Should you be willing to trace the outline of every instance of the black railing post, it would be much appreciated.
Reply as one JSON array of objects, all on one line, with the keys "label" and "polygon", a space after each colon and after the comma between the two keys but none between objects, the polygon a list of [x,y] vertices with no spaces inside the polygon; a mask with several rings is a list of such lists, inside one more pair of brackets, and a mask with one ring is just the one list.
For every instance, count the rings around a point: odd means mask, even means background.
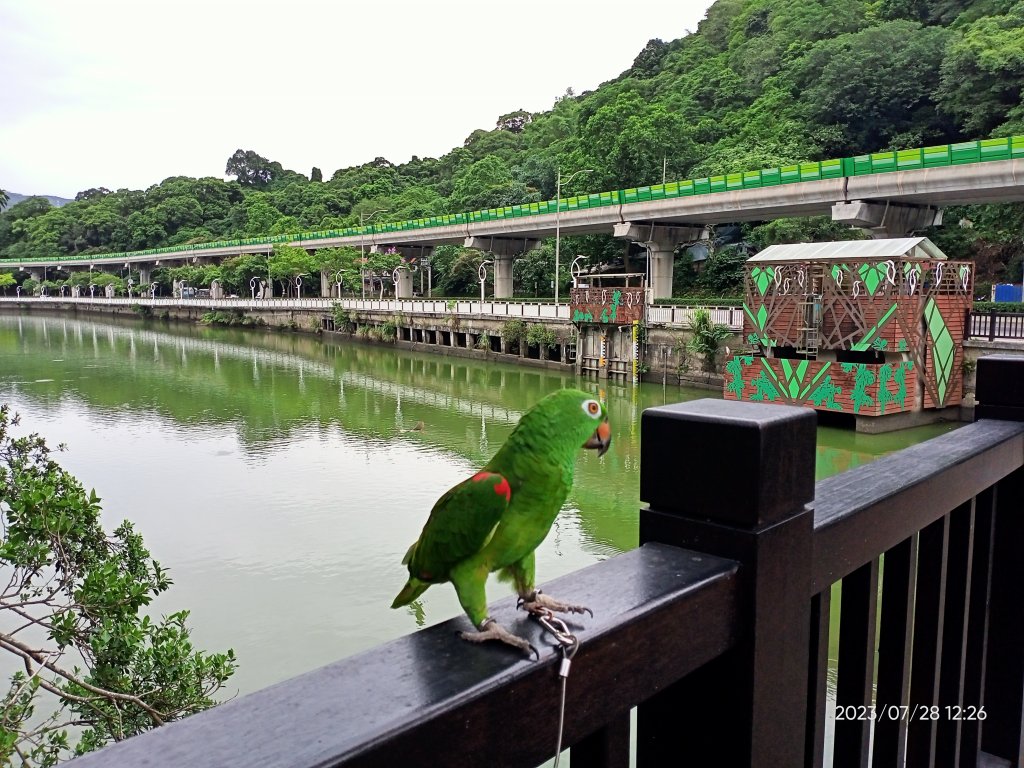
[{"label": "black railing post", "polygon": [[[988,606],[988,628],[983,659],[984,679],[981,701],[985,718],[980,724],[982,749],[987,753],[1010,761],[1010,765],[1017,767],[1024,765],[1024,654],[1024,603],[1021,599],[1021,591],[1024,586],[1024,558],[1020,555],[1024,536],[1024,516],[1021,511],[1024,494],[1024,469],[1018,469],[996,485],[994,495],[994,532],[991,555],[991,582]],[[1024,422],[1024,358],[1005,355],[990,355],[978,359],[975,419],[992,418]],[[965,707],[979,703],[964,700]]]},{"label": "black railing post", "polygon": [[739,560],[745,598],[738,647],[640,705],[638,716],[638,765],[739,765],[768,768],[804,765],[811,613],[810,598],[813,513],[808,505],[814,497],[816,415],[810,409],[706,399],[645,410],[641,421],[641,499],[651,506],[640,513],[640,544],[657,541]]},{"label": "black railing post", "polygon": [[991,309],[989,313],[989,328],[988,341],[995,341],[996,329],[996,313],[995,309]]}]

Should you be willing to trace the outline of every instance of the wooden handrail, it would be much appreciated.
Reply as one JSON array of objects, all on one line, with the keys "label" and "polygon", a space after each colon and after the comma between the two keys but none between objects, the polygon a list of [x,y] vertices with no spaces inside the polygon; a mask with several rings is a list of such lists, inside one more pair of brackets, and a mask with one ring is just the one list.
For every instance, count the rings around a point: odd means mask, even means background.
[{"label": "wooden handrail", "polygon": [[[514,631],[524,634],[540,650],[540,661],[529,660],[510,649],[493,645],[473,646],[454,636],[456,631],[470,628],[464,618],[453,619],[75,760],[77,767],[222,768],[264,766],[307,768],[327,766],[533,766],[550,757],[554,750],[559,707],[558,663],[560,656],[535,622],[524,617],[510,597],[495,604],[494,616]],[[545,590],[589,605],[595,615],[570,622],[582,642],[568,678],[565,745],[581,743],[580,749],[600,753],[604,726],[629,717],[630,708],[729,649],[736,642],[739,593],[735,562],[661,545],[649,545],[555,580]]]}]

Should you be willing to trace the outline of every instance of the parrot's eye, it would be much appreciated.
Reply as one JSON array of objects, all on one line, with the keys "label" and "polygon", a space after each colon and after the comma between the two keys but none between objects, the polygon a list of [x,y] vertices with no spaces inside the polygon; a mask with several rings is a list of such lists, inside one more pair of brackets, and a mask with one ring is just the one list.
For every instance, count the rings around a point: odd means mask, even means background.
[{"label": "parrot's eye", "polygon": [[599,417],[601,410],[601,405],[595,400],[587,400],[582,405],[584,412],[593,418]]}]

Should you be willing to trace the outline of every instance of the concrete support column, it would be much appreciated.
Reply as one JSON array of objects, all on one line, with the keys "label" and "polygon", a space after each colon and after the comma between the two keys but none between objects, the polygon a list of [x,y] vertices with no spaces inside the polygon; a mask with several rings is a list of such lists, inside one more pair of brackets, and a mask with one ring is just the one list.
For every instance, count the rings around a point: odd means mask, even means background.
[{"label": "concrete support column", "polygon": [[500,256],[494,253],[493,268],[494,298],[508,298],[513,296],[514,285],[513,282],[513,258],[511,255],[507,256]]},{"label": "concrete support column", "polygon": [[43,271],[41,268],[29,268],[27,271],[31,279],[32,279],[38,282],[42,282],[44,278]]},{"label": "concrete support column", "polygon": [[526,238],[475,237],[467,237],[464,244],[466,248],[473,248],[490,253],[493,259],[494,293],[494,298],[509,298],[513,296],[513,271],[514,257],[539,247],[541,240]]},{"label": "concrete support column", "polygon": [[908,236],[915,231],[942,224],[943,212],[942,208],[894,203],[859,201],[852,201],[835,203],[832,208],[832,219],[868,231],[874,239],[901,237]]},{"label": "concrete support column", "polygon": [[675,245],[659,241],[648,243],[647,246],[650,258],[650,290],[648,294],[651,299],[668,298],[672,297],[672,289],[674,270]]},{"label": "concrete support column", "polygon": [[632,222],[614,224],[614,236],[643,245],[648,251],[650,258],[650,281],[648,295],[651,300],[671,297],[674,263],[674,254],[677,247],[684,243],[693,243],[706,238],[706,230],[702,227],[680,226],[664,226]]},{"label": "concrete support column", "polygon": [[152,282],[152,276],[153,266],[148,264],[137,264],[140,276],[140,284],[148,284]]}]

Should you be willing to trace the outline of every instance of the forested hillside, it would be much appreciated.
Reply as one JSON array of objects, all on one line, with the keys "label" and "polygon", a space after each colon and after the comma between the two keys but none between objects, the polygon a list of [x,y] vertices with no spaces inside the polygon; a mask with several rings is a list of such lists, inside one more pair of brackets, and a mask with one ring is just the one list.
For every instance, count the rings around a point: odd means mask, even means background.
[{"label": "forested hillside", "polygon": [[[493,130],[478,130],[441,158],[417,158],[398,166],[383,157],[325,176],[315,167],[308,177],[241,148],[227,161],[226,174],[236,179],[172,177],[146,190],[89,189],[60,209],[37,197],[11,206],[0,215],[0,257],[27,257],[130,250],[200,241],[343,227],[384,208],[375,220],[397,220],[553,198],[557,170],[594,169],[575,178],[562,194],[613,189],[695,177],[875,151],[1024,133],[1024,0],[717,0],[695,33],[671,42],[651,40],[619,77],[586,94],[565,93],[549,111],[532,114],[519,110],[499,116]],[[976,207],[946,211],[947,226],[930,234],[952,256],[977,258],[980,279],[1020,279],[1024,205]],[[782,240],[843,236],[829,221],[796,220],[744,227],[743,238],[757,246]],[[450,247],[435,255],[441,291],[469,291],[475,283],[474,254]],[[727,291],[737,260],[723,247],[694,287]],[[595,261],[622,258],[626,245],[607,237],[593,236],[568,245],[571,253],[585,253]],[[521,283],[548,283],[551,263],[543,250],[517,266]],[[695,279],[681,264],[679,287],[693,288]]]}]

